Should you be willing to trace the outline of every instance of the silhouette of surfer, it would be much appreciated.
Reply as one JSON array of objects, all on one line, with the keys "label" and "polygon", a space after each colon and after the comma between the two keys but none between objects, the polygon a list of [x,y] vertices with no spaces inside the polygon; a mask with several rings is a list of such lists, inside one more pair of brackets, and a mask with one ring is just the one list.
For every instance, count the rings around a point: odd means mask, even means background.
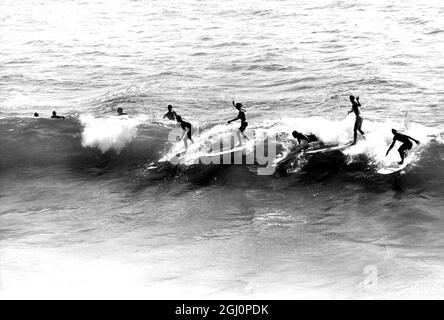
[{"label": "silhouette of surfer", "polygon": [[394,146],[397,140],[398,141],[402,142],[402,144],[398,150],[399,154],[400,154],[401,160],[398,164],[401,165],[404,163],[404,160],[406,156],[406,151],[411,149],[413,145],[411,141],[410,140],[414,141],[417,144],[421,143],[420,142],[409,136],[400,133],[399,134],[397,130],[393,129],[392,128],[392,132],[394,136],[393,141],[388,150],[386,154],[386,156],[388,155],[390,151]]},{"label": "silhouette of surfer", "polygon": [[120,107],[118,108],[117,109],[117,116],[127,115],[127,113],[124,113],[122,108]]},{"label": "silhouette of surfer", "polygon": [[35,112],[34,115],[34,117],[39,117],[39,113]]},{"label": "silhouette of surfer", "polygon": [[241,124],[239,128],[236,131],[239,143],[238,146],[239,146],[243,145],[242,144],[241,134],[246,140],[250,140],[249,139],[245,134],[244,132],[247,126],[248,126],[248,122],[246,122],[246,118],[245,114],[246,110],[242,108],[242,104],[240,103],[236,103],[232,101],[233,106],[239,111],[237,117],[233,119],[228,121],[228,123],[230,123],[234,121],[241,120]]},{"label": "silhouette of surfer", "polygon": [[191,124],[185,121],[183,121],[181,116],[177,114],[176,119],[177,121],[180,125],[183,130],[183,133],[181,137],[176,140],[178,141],[183,140],[185,146],[185,150],[187,150],[188,146],[188,138],[193,144],[194,142],[191,135],[191,131],[192,127]]},{"label": "silhouette of surfer", "polygon": [[51,118],[54,119],[65,119],[65,117],[63,116],[58,116],[55,110],[54,112],[53,110]]},{"label": "silhouette of surfer", "polygon": [[308,148],[310,145],[310,143],[317,142],[320,140],[313,134],[307,134],[307,135],[294,130],[292,133],[293,138],[297,140],[298,144],[297,145],[292,147],[291,150],[287,156],[279,162],[279,165],[280,169],[284,169],[288,162],[293,159],[296,155]]},{"label": "silhouette of surfer", "polygon": [[168,105],[167,107],[168,111],[163,117],[164,118],[168,118],[170,120],[174,120],[176,119],[177,113],[174,111],[172,111],[172,105]]},{"label": "silhouette of surfer", "polygon": [[311,134],[305,135],[295,130],[292,132],[292,136],[296,139],[297,139],[299,145],[303,144],[304,145],[304,149],[308,148],[309,144],[310,143],[319,141],[317,137],[313,134]]},{"label": "silhouette of surfer", "polygon": [[359,96],[355,98],[353,95],[350,95],[350,100],[352,104],[352,109],[347,113],[349,114],[353,112],[354,112],[356,117],[354,127],[354,140],[352,144],[354,146],[357,142],[357,132],[359,131],[365,140],[365,138],[364,133],[361,128],[362,127],[363,119],[360,114],[359,106],[360,107],[362,106],[361,105],[359,101]]}]

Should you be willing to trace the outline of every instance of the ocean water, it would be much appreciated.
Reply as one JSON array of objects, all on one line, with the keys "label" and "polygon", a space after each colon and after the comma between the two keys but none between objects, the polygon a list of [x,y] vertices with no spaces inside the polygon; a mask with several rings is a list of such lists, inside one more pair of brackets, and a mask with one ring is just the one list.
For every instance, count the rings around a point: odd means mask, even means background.
[{"label": "ocean water", "polygon": [[[123,1],[1,0],[0,13],[0,297],[55,298],[377,298],[442,298],[444,293],[444,147],[442,138],[444,114],[443,16],[444,6],[440,1],[212,1]],[[287,152],[291,143],[287,136],[295,129],[316,134],[327,144],[343,144],[352,138],[354,116],[347,116],[349,94],[360,95],[367,139],[345,152],[310,156],[297,162],[289,174],[258,175],[259,163],[228,164],[203,164],[190,161],[176,165],[158,161],[174,154],[181,148],[167,138],[177,124],[162,119],[168,104],[193,125],[195,141],[190,159],[195,161],[201,147],[233,133],[237,126],[225,122],[237,114],[230,101],[241,101],[247,111],[247,133],[258,146],[275,137],[277,155]],[[393,127],[421,141],[411,152],[412,163],[402,174],[383,176],[376,173],[377,169],[397,160],[396,146],[387,158],[384,154],[391,141]],[[65,120],[48,120],[52,111],[72,116]],[[128,113],[128,117],[115,117],[118,106]],[[246,148],[246,154],[255,153],[255,148]]]}]

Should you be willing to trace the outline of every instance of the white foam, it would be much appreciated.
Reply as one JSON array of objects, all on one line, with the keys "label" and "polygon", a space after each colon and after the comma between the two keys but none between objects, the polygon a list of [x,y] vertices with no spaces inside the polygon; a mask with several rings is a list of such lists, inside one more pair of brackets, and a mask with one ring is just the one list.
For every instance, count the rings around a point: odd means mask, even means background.
[{"label": "white foam", "polygon": [[114,150],[118,153],[137,136],[137,128],[142,122],[142,118],[134,118],[126,116],[111,116],[103,118],[96,118],[90,115],[83,115],[79,118],[82,125],[84,126],[82,134],[82,146],[85,147],[98,148],[104,153],[110,150]]},{"label": "white foam", "polygon": [[[358,132],[358,143],[354,146],[343,152],[349,156],[349,162],[358,159],[357,155],[365,155],[377,165],[381,167],[400,160],[397,150],[400,145],[399,141],[386,158],[385,154],[393,139],[392,128],[396,129],[400,132],[413,137],[421,142],[419,146],[415,144],[409,155],[417,160],[421,151],[433,139],[440,141],[439,137],[440,129],[427,127],[423,125],[411,122],[406,125],[404,117],[399,122],[388,120],[379,122],[364,119],[362,128],[365,133],[366,140],[362,139]],[[284,148],[284,153],[290,149],[293,140],[290,132],[294,130],[307,134],[311,133],[315,135],[324,143],[328,145],[343,145],[353,140],[353,130],[355,119],[354,115],[350,115],[341,120],[331,120],[320,117],[298,118],[289,118],[270,120],[254,123],[247,128],[246,133],[253,140],[253,131],[256,140],[275,135]],[[229,139],[235,132],[237,125],[220,124],[199,133],[193,133],[194,144],[189,144],[188,152],[181,162],[185,164],[193,163],[207,146],[214,145],[217,141]],[[173,145],[162,160],[167,160],[184,150],[183,141]],[[247,153],[252,152],[254,148],[247,148]]]},{"label": "white foam", "polygon": [[[350,162],[358,155],[365,155],[381,166],[400,160],[397,150],[401,144],[398,142],[386,158],[386,152],[392,141],[393,137],[391,130],[393,128],[418,140],[421,142],[419,146],[414,145],[411,154],[418,158],[418,155],[429,142],[436,137],[439,137],[439,129],[427,127],[417,123],[409,122],[407,126],[403,119],[398,122],[390,120],[382,122],[374,122],[368,119],[364,119],[362,128],[365,133],[366,140],[363,140],[358,132],[358,143],[353,147],[346,149],[344,153],[350,156]],[[330,120],[319,117],[301,118],[288,118],[282,121],[279,125],[275,125],[269,134],[281,132],[287,132],[289,135],[294,130],[304,133],[313,133],[326,144],[338,145],[345,144],[353,139],[354,116],[350,115],[342,120]]]}]

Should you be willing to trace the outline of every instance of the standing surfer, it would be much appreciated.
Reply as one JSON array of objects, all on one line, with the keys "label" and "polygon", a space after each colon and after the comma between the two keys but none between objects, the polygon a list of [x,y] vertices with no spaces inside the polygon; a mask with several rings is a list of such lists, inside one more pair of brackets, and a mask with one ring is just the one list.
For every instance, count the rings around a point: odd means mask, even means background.
[{"label": "standing surfer", "polygon": [[411,140],[415,142],[417,144],[421,143],[420,142],[411,137],[397,132],[397,130],[393,129],[392,128],[392,132],[394,136],[393,141],[388,150],[386,154],[386,156],[388,155],[390,151],[393,147],[395,145],[396,141],[399,141],[403,143],[398,150],[399,154],[400,154],[401,160],[398,164],[401,165],[405,162],[404,161],[406,155],[406,151],[411,149],[413,145],[412,144]]},{"label": "standing surfer", "polygon": [[244,132],[247,126],[248,126],[248,122],[246,122],[246,118],[245,114],[246,110],[242,108],[242,104],[240,103],[236,103],[232,101],[233,106],[239,111],[237,117],[233,119],[228,121],[228,123],[230,123],[237,120],[241,120],[241,124],[239,128],[236,131],[240,147],[242,144],[241,134],[247,140],[249,140],[247,136],[246,136]]},{"label": "standing surfer", "polygon": [[365,140],[365,138],[364,133],[361,128],[362,126],[363,118],[361,117],[359,107],[361,107],[361,105],[359,101],[359,96],[355,98],[353,95],[350,95],[350,100],[352,104],[352,109],[347,113],[349,114],[353,112],[354,112],[356,117],[354,127],[354,140],[352,145],[355,145],[357,142],[357,132],[359,131]]},{"label": "standing surfer", "polygon": [[194,142],[191,136],[191,128],[192,128],[191,124],[185,121],[183,121],[180,115],[177,115],[176,118],[177,121],[180,125],[183,130],[183,133],[181,137],[177,139],[179,140],[177,141],[183,140],[185,146],[185,150],[187,150],[188,146],[188,138],[193,144]]}]

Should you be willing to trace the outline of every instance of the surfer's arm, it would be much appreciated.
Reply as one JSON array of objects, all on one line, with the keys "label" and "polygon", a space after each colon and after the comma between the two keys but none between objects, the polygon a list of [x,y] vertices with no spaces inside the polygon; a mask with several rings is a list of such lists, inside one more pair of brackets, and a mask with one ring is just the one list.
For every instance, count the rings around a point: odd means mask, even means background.
[{"label": "surfer's arm", "polygon": [[356,101],[358,106],[361,107],[361,105],[359,101],[359,97],[360,96],[356,97]]},{"label": "surfer's arm", "polygon": [[396,140],[394,138],[393,141],[388,150],[387,149],[386,157],[388,154],[395,144]]},{"label": "surfer's arm", "polygon": [[230,123],[239,119],[238,117],[237,117],[233,119],[228,121],[228,123]]},{"label": "surfer's arm", "polygon": [[349,114],[353,112],[354,111],[353,108],[353,104],[350,111],[349,110],[347,114]]},{"label": "surfer's arm", "polygon": [[409,136],[405,136],[408,138],[413,141],[417,144],[421,143],[417,140]]}]

